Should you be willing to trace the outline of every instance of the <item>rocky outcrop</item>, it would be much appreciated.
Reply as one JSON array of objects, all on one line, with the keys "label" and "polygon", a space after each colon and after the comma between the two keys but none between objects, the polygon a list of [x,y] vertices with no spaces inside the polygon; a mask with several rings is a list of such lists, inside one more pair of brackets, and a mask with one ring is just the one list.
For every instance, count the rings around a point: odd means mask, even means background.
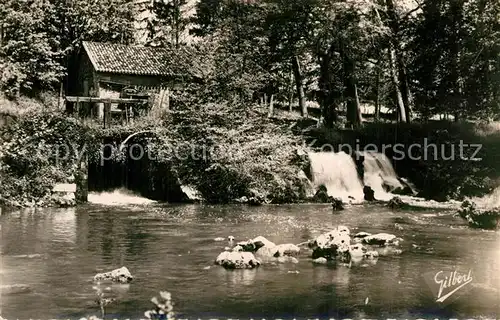
[{"label": "rocky outcrop", "polygon": [[316,203],[327,203],[332,202],[332,197],[328,195],[328,191],[325,185],[320,185],[317,190],[315,195],[313,196],[312,201]]},{"label": "rocky outcrop", "polygon": [[273,262],[282,263],[291,262],[296,263],[298,262],[296,258],[300,252],[300,248],[294,244],[283,244],[277,245],[264,237],[260,236],[247,241],[240,242],[231,250],[234,252],[249,252],[255,254],[255,256],[260,262],[273,263]]},{"label": "rocky outcrop", "polygon": [[116,269],[112,271],[104,273],[99,273],[94,276],[94,281],[108,281],[122,283],[130,283],[133,279],[133,277],[129,271],[126,267],[121,267],[123,268]]},{"label": "rocky outcrop", "polygon": [[492,209],[478,208],[474,202],[468,201],[464,201],[460,209],[459,208],[458,214],[460,217],[468,222],[469,226],[473,228],[490,229],[492,230],[497,229],[500,224],[500,213],[499,209]]},{"label": "rocky outcrop", "polygon": [[253,253],[257,252],[260,248],[267,246],[269,248],[275,247],[276,245],[272,242],[261,236],[259,236],[255,238],[247,241],[238,242],[236,246],[233,250],[234,251],[252,252]]},{"label": "rocky outcrop", "polygon": [[376,201],[375,197],[375,193],[373,189],[371,187],[367,186],[366,185],[363,189],[364,196],[364,200],[372,202],[372,201]]},{"label": "rocky outcrop", "polygon": [[353,241],[355,243],[359,243],[363,242],[363,239],[367,237],[373,235],[370,233],[364,232],[360,232],[355,235],[354,234]]},{"label": "rocky outcrop", "polygon": [[252,269],[261,265],[260,261],[256,259],[253,253],[249,252],[224,251],[215,259],[215,264],[219,265],[227,269]]},{"label": "rocky outcrop", "polygon": [[300,252],[300,248],[294,244],[280,244],[282,245],[278,245],[271,249],[274,251],[273,257],[295,256],[298,256]]},{"label": "rocky outcrop", "polygon": [[392,209],[401,209],[408,205],[399,197],[394,197],[387,203],[387,207],[388,207]]},{"label": "rocky outcrop", "polygon": [[199,192],[195,187],[187,185],[182,185],[179,179],[178,184],[182,192],[180,198],[186,202],[199,202],[203,200],[202,196]]},{"label": "rocky outcrop", "polygon": [[313,259],[313,263],[318,264],[327,264],[328,262],[329,261],[325,258],[321,257],[322,258]]},{"label": "rocky outcrop", "polygon": [[402,250],[398,247],[402,239],[387,233],[381,233],[373,235],[365,232],[360,232],[351,237],[349,228],[344,226],[339,226],[332,231],[322,234],[312,241],[307,244],[313,251],[312,255],[313,263],[318,264],[324,264],[330,261],[339,261],[345,263],[352,263],[356,264],[359,263],[371,265],[375,264],[379,256],[388,256],[401,254]]},{"label": "rocky outcrop", "polygon": [[335,211],[341,211],[345,209],[344,206],[342,199],[338,198],[333,198],[332,201],[332,209]]},{"label": "rocky outcrop", "polygon": [[73,183],[62,183],[60,184],[56,184],[53,188],[51,198],[51,202],[56,205],[60,207],[71,207],[75,206],[77,202],[76,199],[77,186]]}]

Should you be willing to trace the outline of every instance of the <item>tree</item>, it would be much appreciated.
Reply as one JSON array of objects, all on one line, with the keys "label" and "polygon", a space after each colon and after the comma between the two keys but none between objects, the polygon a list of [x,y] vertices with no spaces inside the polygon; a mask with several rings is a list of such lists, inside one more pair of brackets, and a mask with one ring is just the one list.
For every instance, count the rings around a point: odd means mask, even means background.
[{"label": "tree", "polygon": [[188,0],[153,0],[151,8],[152,17],[149,21],[149,37],[148,42],[153,45],[171,45],[178,49],[183,42],[183,39],[186,34],[189,21],[186,15]]},{"label": "tree", "polygon": [[470,1],[462,0],[440,1],[428,1],[423,2],[423,9],[414,29],[415,36],[412,45],[415,57],[413,76],[419,83],[416,97],[417,109],[427,117],[436,114],[453,114],[456,120],[472,117],[487,118],[492,117],[499,111],[499,75],[498,58],[500,54],[500,4],[496,1]]},{"label": "tree", "polygon": [[65,77],[64,83],[66,90],[72,91],[78,63],[78,54],[82,40],[99,41],[106,41],[127,43],[133,40],[133,23],[134,19],[132,7],[129,1],[123,0],[7,0],[0,10],[0,22],[3,27],[2,45],[0,51],[0,57],[3,61],[3,73],[5,78],[6,65],[10,65],[10,70],[17,69],[19,86],[24,91],[36,92],[43,89],[52,89]]},{"label": "tree", "polygon": [[57,44],[54,51],[61,52],[61,57],[60,64],[66,69],[67,75],[64,84],[66,91],[73,91],[76,81],[75,77],[78,69],[78,59],[82,41],[93,41],[123,43],[125,44],[133,42],[134,30],[134,11],[131,2],[124,0],[47,0],[47,4],[45,7],[45,28],[49,37]]},{"label": "tree", "polygon": [[44,4],[40,1],[9,0],[0,10],[0,23],[3,27],[2,31],[2,44],[0,48],[0,55],[2,78],[1,84],[3,91],[9,91],[14,97],[21,91],[37,90],[50,88],[63,74],[63,69],[58,62],[61,55],[55,48],[57,43],[49,36],[44,28],[46,16]]}]

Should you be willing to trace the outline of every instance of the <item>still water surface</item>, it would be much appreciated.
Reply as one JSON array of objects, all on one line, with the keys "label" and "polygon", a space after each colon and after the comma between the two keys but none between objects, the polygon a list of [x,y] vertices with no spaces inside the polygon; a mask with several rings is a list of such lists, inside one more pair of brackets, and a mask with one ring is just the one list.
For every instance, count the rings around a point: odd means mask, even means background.
[{"label": "still water surface", "polygon": [[[83,316],[98,314],[92,280],[94,274],[126,265],[135,277],[130,285],[112,285],[109,294],[119,300],[106,308],[107,318],[139,318],[152,304],[148,301],[161,290],[171,291],[178,316],[191,319],[226,318],[361,318],[431,318],[497,317],[500,313],[500,238],[498,233],[468,229],[460,219],[445,211],[397,212],[375,206],[355,206],[338,215],[333,215],[329,206],[316,205],[265,206],[261,207],[187,205],[179,206],[149,205],[108,207],[95,204],[71,209],[52,209],[3,212],[0,217],[1,233],[0,254],[1,316],[8,319],[77,319]],[[394,257],[381,257],[376,265],[370,267],[314,266],[309,258],[310,252],[304,251],[298,264],[264,265],[255,270],[226,271],[212,263],[228,242],[215,242],[214,238],[232,235],[239,241],[261,235],[276,243],[301,243],[340,224],[347,225],[354,231],[394,233],[404,239],[404,254]],[[456,269],[463,272],[473,269],[473,282],[465,287],[444,306],[437,304],[422,276],[425,272],[452,271]]]}]

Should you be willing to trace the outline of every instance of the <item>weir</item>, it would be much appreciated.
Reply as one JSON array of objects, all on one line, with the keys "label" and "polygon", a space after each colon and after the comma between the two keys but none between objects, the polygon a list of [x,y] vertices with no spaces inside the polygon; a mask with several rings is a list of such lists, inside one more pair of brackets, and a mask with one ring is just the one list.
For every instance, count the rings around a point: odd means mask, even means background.
[{"label": "weir", "polygon": [[311,174],[314,186],[317,188],[321,185],[325,185],[330,196],[341,198],[347,202],[350,196],[358,200],[363,200],[363,185],[360,180],[355,162],[351,156],[343,152],[336,153],[326,152],[319,152],[317,153],[309,153],[308,155],[310,159],[311,167]]},{"label": "weir", "polygon": [[[320,185],[326,186],[329,195],[333,197],[338,197],[345,201],[353,200],[362,201],[364,197],[363,190],[363,186],[370,186],[375,192],[375,198],[382,200],[389,200],[394,196],[391,192],[400,188],[402,189],[407,186],[402,184],[394,169],[390,160],[385,154],[373,152],[360,152],[355,154],[354,158],[344,152],[332,153],[334,152],[317,152],[308,154],[310,159],[312,182],[317,189]],[[357,167],[355,159],[360,161]]]}]

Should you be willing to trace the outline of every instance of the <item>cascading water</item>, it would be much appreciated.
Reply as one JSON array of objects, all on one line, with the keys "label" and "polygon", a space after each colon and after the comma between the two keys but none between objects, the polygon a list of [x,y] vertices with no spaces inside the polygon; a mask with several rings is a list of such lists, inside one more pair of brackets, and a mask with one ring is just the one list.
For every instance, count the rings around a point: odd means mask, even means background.
[{"label": "cascading water", "polygon": [[[330,196],[342,198],[344,201],[348,201],[350,196],[356,200],[363,200],[364,196],[363,191],[363,186],[369,186],[374,190],[376,199],[383,200],[389,200],[394,196],[390,192],[398,188],[404,188],[394,169],[390,160],[385,154],[373,152],[361,152],[356,154],[358,158],[364,157],[363,168],[364,166],[363,182],[360,180],[354,159],[344,152],[335,153],[327,152],[309,153],[313,183],[316,189],[321,185],[325,185]],[[411,189],[411,184],[407,184]]]},{"label": "cascading water", "polygon": [[404,188],[397,175],[388,157],[384,153],[368,152],[360,152],[356,155],[364,157],[364,184],[371,187],[374,191],[377,198],[383,200],[389,199],[393,196],[389,193],[398,188]]},{"label": "cascading water", "polygon": [[317,188],[321,185],[326,186],[329,195],[343,199],[344,201],[348,201],[350,196],[358,200],[363,200],[363,186],[359,178],[355,163],[351,156],[343,152],[336,153],[326,152],[319,152],[317,153],[309,153],[309,155],[311,166],[311,173],[314,186]]}]

